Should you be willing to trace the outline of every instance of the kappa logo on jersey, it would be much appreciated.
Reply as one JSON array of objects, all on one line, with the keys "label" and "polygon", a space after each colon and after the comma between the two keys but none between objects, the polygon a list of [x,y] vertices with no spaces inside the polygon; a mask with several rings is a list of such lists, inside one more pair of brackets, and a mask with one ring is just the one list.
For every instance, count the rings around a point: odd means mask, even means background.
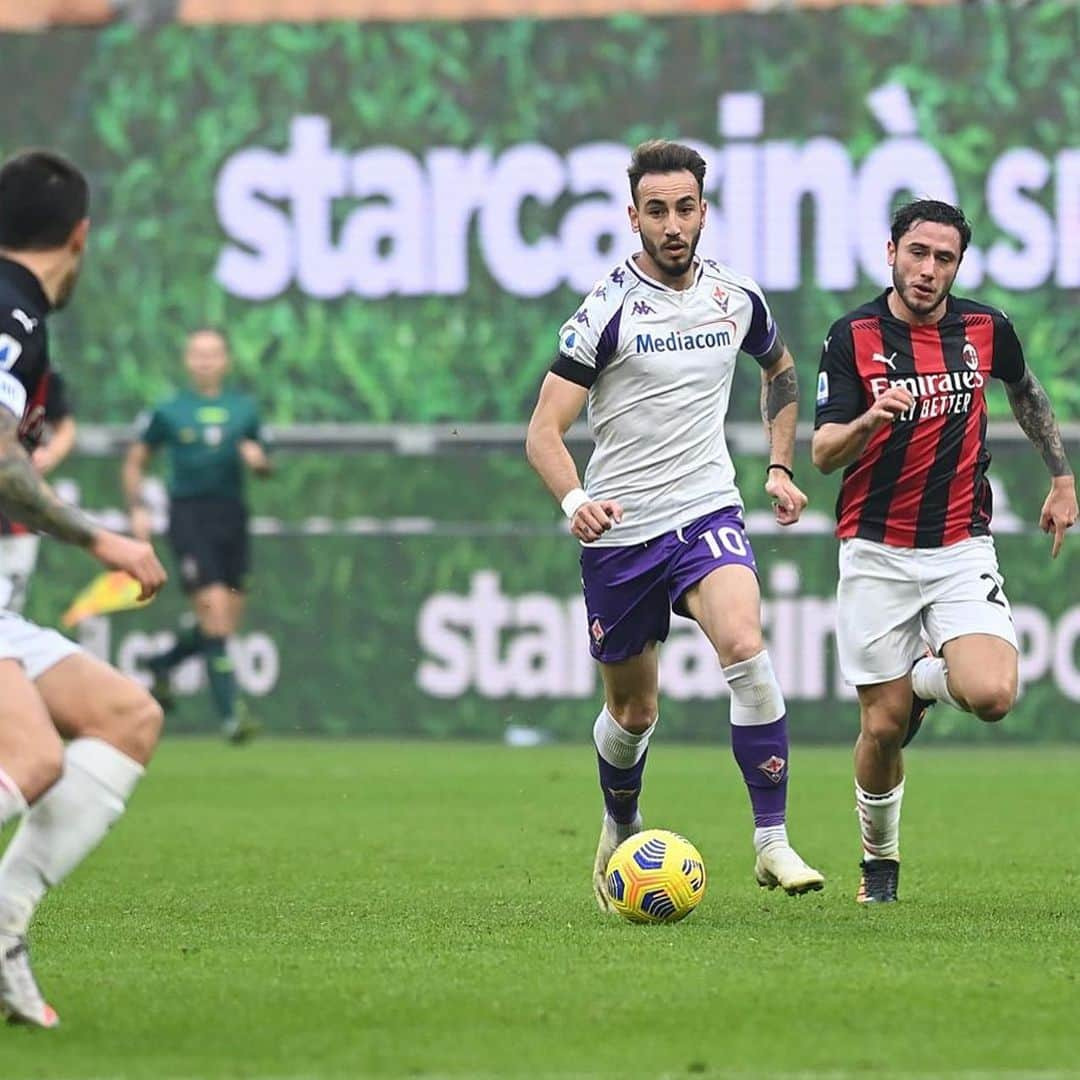
[{"label": "kappa logo on jersey", "polygon": [[22,344],[12,336],[5,333],[0,335],[0,370],[8,371],[12,368],[19,358],[22,352]]},{"label": "kappa logo on jersey", "polygon": [[587,326],[591,326],[588,314],[585,309],[581,309],[574,315],[574,320],[578,323]]},{"label": "kappa logo on jersey", "polygon": [[887,356],[878,352],[872,353],[872,360],[883,364],[891,370],[895,371],[895,361],[897,354],[895,350],[891,355]]},{"label": "kappa logo on jersey", "polygon": [[977,370],[979,366],[979,355],[975,346],[969,341],[965,341],[962,351],[962,358],[969,369],[973,371]]},{"label": "kappa logo on jersey", "polygon": [[32,333],[38,324],[38,320],[30,316],[20,308],[17,308],[12,311],[13,318],[20,322],[28,334]]},{"label": "kappa logo on jersey", "polygon": [[778,784],[783,780],[786,763],[785,759],[776,755],[772,755],[768,759],[757,766],[773,784]]},{"label": "kappa logo on jersey", "polygon": [[605,285],[601,283],[593,292],[593,296],[602,299],[606,299],[607,295],[607,290]]},{"label": "kappa logo on jersey", "polygon": [[715,286],[712,297],[717,304],[721,313],[726,315],[728,312],[730,300],[729,294],[719,286]]},{"label": "kappa logo on jersey", "polygon": [[614,283],[621,286],[625,280],[625,270],[621,267],[616,267],[610,275],[610,280]]},{"label": "kappa logo on jersey", "polygon": [[636,316],[641,315],[655,314],[655,309],[650,306],[646,301],[635,301],[632,308],[632,315]]},{"label": "kappa logo on jersey", "polygon": [[816,404],[820,406],[826,404],[829,399],[829,384],[827,371],[820,371],[818,377],[816,395]]}]

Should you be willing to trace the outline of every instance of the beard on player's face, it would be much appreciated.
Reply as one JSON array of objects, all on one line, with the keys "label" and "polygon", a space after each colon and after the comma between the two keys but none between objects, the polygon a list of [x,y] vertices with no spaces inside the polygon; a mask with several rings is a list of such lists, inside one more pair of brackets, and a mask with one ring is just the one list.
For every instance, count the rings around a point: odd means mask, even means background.
[{"label": "beard on player's face", "polygon": [[75,290],[81,269],[81,259],[78,259],[61,280],[57,289],[57,293],[52,306],[54,310],[60,310],[68,304]]},{"label": "beard on player's face", "polygon": [[689,238],[681,236],[676,238],[665,235],[659,242],[652,240],[643,229],[641,233],[642,246],[648,255],[667,276],[680,277],[688,271],[692,264],[702,231],[699,225]]},{"label": "beard on player's face", "polygon": [[917,315],[926,315],[933,311],[944,301],[952,287],[956,275],[955,271],[944,280],[929,280],[915,272],[906,278],[900,265],[901,259],[897,258],[892,267],[892,279],[894,290],[906,307]]}]

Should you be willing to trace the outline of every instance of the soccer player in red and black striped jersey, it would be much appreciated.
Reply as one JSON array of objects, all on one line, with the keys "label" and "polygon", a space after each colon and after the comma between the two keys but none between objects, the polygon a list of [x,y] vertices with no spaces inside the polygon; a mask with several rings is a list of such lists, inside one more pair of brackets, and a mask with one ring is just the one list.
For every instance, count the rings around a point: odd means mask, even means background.
[{"label": "soccer player in red and black striped jersey", "polygon": [[894,217],[887,251],[894,286],[833,324],[825,340],[818,376],[813,461],[825,473],[844,468],[837,511],[840,545],[837,615],[838,654],[844,677],[858,688],[862,727],[855,751],[856,794],[863,844],[860,902],[895,901],[899,875],[899,819],[904,786],[902,749],[915,735],[929,706],[939,700],[991,722],[1002,719],[1015,702],[1018,678],[1017,640],[990,532],[991,498],[987,467],[985,390],[991,378],[1000,379],[1022,430],[1040,452],[1053,479],[1039,519],[1043,530],[1055,534],[1051,553],[1055,558],[1078,512],[1074,480],[1048,396],[1025,363],[1021,343],[1005,313],[950,293],[972,231],[960,208],[932,199],[901,206]]},{"label": "soccer player in red and black striped jersey", "polygon": [[[0,610],[0,826],[18,815],[23,818],[0,859],[0,1016],[47,1028],[57,1025],[57,1014],[42,998],[29,963],[26,933],[47,890],[65,879],[99,843],[122,813],[153,752],[161,726],[161,709],[145,689],[54,631],[39,627],[10,611]],[[88,182],[76,167],[56,153],[36,149],[19,154],[0,165],[0,512],[38,532],[82,548],[106,566],[126,571],[140,583],[145,598],[155,595],[167,578],[150,544],[105,530],[59,499],[35,467],[26,448],[42,424],[50,374],[46,319],[72,297],[88,242]]]}]

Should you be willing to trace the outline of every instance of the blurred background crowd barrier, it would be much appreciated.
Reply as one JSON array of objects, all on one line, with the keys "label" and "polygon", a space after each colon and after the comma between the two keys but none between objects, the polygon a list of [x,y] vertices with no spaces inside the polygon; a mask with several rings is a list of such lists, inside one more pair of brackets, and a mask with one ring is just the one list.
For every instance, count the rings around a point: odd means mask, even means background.
[{"label": "blurred background crowd barrier", "polygon": [[[845,0],[682,0],[673,4],[667,0],[0,0],[0,28],[30,31],[68,25],[94,27],[126,19],[142,26],[173,21],[191,24],[211,24],[359,20],[415,21],[437,19],[459,19],[592,17],[633,12],[658,15],[769,9],[781,7],[832,8]],[[957,0],[916,0],[924,6],[937,6]],[[866,7],[887,4],[896,0],[864,0]]]},{"label": "blurred background crowd barrier", "polygon": [[[522,457],[523,429],[564,317],[632,245],[625,214],[627,147],[656,134],[691,140],[708,160],[709,220],[701,248],[759,279],[798,361],[807,416],[821,341],[833,319],[883,287],[889,208],[909,191],[961,202],[976,226],[957,290],[1006,308],[1064,423],[1074,458],[1080,450],[1080,87],[1075,76],[1080,20],[1076,5],[797,7],[710,15],[728,4],[685,3],[682,15],[649,16],[647,4],[575,5],[576,19],[540,2],[513,10],[550,19],[510,18],[495,4],[410,5],[411,24],[373,4],[197,3],[0,5],[0,21],[102,23],[0,37],[5,74],[19,101],[0,116],[0,151],[47,142],[88,168],[94,188],[92,251],[76,303],[53,323],[55,350],[76,398],[84,439],[61,482],[93,512],[119,516],[118,456],[136,414],[180,383],[179,353],[186,328],[213,322],[229,329],[238,383],[255,393],[276,440],[279,476],[254,491],[257,569],[248,628],[236,644],[241,679],[270,729],[497,736],[510,724],[582,738],[598,697],[578,594],[577,551]],[[830,530],[837,478],[812,477],[804,437],[797,469],[812,498],[810,518],[793,533],[772,529],[763,497],[756,366],[748,360],[733,393],[731,433],[763,577],[767,628],[798,738],[848,739],[858,721],[836,670],[831,635],[836,546]],[[1080,738],[1080,608],[1076,536],[1055,564],[1034,525],[1046,486],[1044,467],[1011,422],[1003,394],[991,395],[999,551],[1022,640],[1024,696],[1002,736]],[[717,736],[723,681],[700,636],[679,623],[663,655],[664,726],[687,739]],[[181,604],[176,592],[149,609],[84,625],[86,643],[132,671],[162,638]],[[92,571],[89,562],[47,543],[28,614],[51,623]],[[943,709],[930,729],[935,738],[983,737],[971,720]],[[193,706],[175,724],[203,725]]]}]

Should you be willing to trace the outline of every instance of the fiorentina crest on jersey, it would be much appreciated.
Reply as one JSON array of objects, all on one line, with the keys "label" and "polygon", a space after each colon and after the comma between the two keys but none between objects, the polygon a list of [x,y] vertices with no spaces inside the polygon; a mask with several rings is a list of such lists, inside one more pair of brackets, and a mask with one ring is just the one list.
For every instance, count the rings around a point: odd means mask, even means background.
[{"label": "fiorentina crest on jersey", "polygon": [[590,630],[592,637],[598,646],[603,642],[605,636],[605,632],[598,618],[594,618]]},{"label": "fiorentina crest on jersey", "polygon": [[786,763],[785,759],[776,755],[772,755],[765,761],[757,766],[773,784],[778,784],[783,780]]},{"label": "fiorentina crest on jersey", "polygon": [[719,286],[715,286],[712,297],[717,304],[721,313],[726,315],[728,312],[730,300],[729,294]]}]

